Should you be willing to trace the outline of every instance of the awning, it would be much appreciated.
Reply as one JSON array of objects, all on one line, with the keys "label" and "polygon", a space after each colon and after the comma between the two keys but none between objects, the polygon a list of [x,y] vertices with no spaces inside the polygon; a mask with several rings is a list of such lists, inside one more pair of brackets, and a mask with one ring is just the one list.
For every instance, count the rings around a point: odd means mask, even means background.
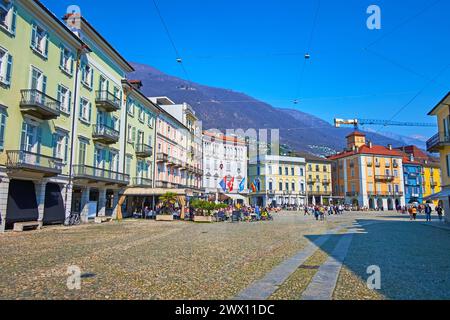
[{"label": "awning", "polygon": [[227,197],[228,195],[231,199],[236,200],[241,200],[246,201],[247,199],[248,198],[240,194],[227,194]]},{"label": "awning", "polygon": [[434,194],[424,198],[425,201],[432,200],[442,200],[447,199],[450,195],[450,189],[446,189]]},{"label": "awning", "polygon": [[128,188],[124,191],[123,195],[130,196],[153,196],[162,195],[168,193],[168,192],[173,193],[177,195],[185,195],[187,194],[187,190],[183,189],[176,189],[154,188],[130,187],[132,188]]}]

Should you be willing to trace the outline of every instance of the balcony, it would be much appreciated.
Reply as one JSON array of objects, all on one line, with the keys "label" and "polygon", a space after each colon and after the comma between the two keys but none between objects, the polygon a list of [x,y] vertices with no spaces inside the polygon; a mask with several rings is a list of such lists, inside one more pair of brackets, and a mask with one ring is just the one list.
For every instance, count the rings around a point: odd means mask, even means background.
[{"label": "balcony", "polygon": [[31,115],[43,120],[47,120],[56,119],[60,114],[60,102],[42,92],[35,89],[26,89],[21,91],[20,109],[23,113]]},{"label": "balcony", "polygon": [[434,180],[431,180],[430,182],[430,186],[433,187],[434,187],[438,186],[438,182]]},{"label": "balcony", "polygon": [[164,181],[156,181],[155,183],[155,187],[158,188],[176,189],[182,189],[186,187],[186,186],[181,184]]},{"label": "balcony", "polygon": [[310,191],[309,190],[308,195],[313,196],[331,196],[332,192],[330,191]]},{"label": "balcony", "polygon": [[368,161],[367,163],[367,167],[372,167],[373,166],[373,162],[372,161]]},{"label": "balcony", "polygon": [[381,165],[380,162],[375,162],[375,166],[378,167],[382,166]]},{"label": "balcony", "polygon": [[376,175],[375,178],[375,180],[380,181],[390,181],[394,180],[395,177],[391,175]]},{"label": "balcony", "polygon": [[160,152],[158,153],[157,154],[156,161],[159,162],[168,162],[168,155],[164,153]]},{"label": "balcony", "polygon": [[85,180],[91,183],[101,182],[112,185],[116,184],[124,186],[128,185],[130,181],[129,175],[122,173],[94,167],[83,165],[76,165],[73,167],[74,171],[74,180]]},{"label": "balcony", "polygon": [[151,187],[152,185],[152,179],[145,178],[141,177],[134,177],[132,181],[132,186],[139,187]]},{"label": "balcony", "polygon": [[347,192],[346,195],[348,197],[357,197],[359,196],[359,192]]},{"label": "balcony", "polygon": [[113,94],[108,91],[104,90],[99,90],[101,91],[96,91],[96,98],[95,100],[97,107],[107,112],[112,112],[117,111],[121,108],[121,103],[120,98],[117,97]]},{"label": "balcony", "polygon": [[62,159],[50,157],[26,151],[19,150],[17,151],[7,151],[7,161],[6,166],[8,170],[17,170],[23,172],[29,172],[41,174],[46,177],[57,176],[55,175],[61,174],[63,165]]},{"label": "balcony", "polygon": [[427,146],[427,151],[432,153],[439,152],[443,147],[448,146],[450,145],[450,133],[440,132],[428,140],[426,144]]},{"label": "balcony", "polygon": [[119,141],[120,135],[119,131],[115,130],[115,129],[110,127],[103,124],[93,125],[93,140],[101,142],[107,144],[111,144],[115,143]]},{"label": "balcony", "polygon": [[322,184],[325,185],[330,185],[331,181],[327,179],[323,179],[325,180],[322,180]]},{"label": "balcony", "polygon": [[393,165],[394,168],[398,168],[399,166],[400,165],[396,162],[394,162]]},{"label": "balcony", "polygon": [[311,179],[307,179],[307,184],[312,184],[316,183],[316,179],[314,178],[309,178]]},{"label": "balcony", "polygon": [[144,158],[151,157],[153,148],[150,146],[146,144],[137,144],[135,148],[136,156],[139,157]]}]

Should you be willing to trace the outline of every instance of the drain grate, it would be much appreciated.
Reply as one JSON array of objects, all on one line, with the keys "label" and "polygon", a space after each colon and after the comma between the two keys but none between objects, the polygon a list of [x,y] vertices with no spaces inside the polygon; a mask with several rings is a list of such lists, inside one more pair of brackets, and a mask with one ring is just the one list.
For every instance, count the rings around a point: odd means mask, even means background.
[{"label": "drain grate", "polygon": [[310,265],[303,265],[299,267],[299,269],[314,270],[320,269],[318,268],[321,266],[316,265],[308,266]]},{"label": "drain grate", "polygon": [[80,276],[82,279],[93,278],[97,275],[94,273],[84,273]]}]

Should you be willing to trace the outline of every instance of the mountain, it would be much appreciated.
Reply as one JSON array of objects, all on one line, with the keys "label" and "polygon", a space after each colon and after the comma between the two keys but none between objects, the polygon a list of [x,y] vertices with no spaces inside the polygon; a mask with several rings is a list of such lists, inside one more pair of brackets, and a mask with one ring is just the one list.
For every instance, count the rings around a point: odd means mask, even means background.
[{"label": "mountain", "polygon": [[[237,92],[227,89],[217,88],[195,83],[189,83],[182,79],[168,75],[150,66],[132,62],[135,72],[129,74],[127,78],[141,80],[143,84],[142,91],[146,96],[167,96],[177,103],[187,102],[193,107],[199,119],[203,121],[203,129],[216,128],[220,130],[231,129],[241,129],[246,130],[250,128],[261,129],[280,129],[281,143],[289,145],[293,150],[304,151],[319,155],[330,154],[345,148],[345,137],[353,130],[348,128],[335,128],[329,123],[319,118],[295,109],[285,109],[277,108],[249,96],[244,93]],[[402,142],[395,139],[368,131],[367,137],[376,144],[400,146]]]}]

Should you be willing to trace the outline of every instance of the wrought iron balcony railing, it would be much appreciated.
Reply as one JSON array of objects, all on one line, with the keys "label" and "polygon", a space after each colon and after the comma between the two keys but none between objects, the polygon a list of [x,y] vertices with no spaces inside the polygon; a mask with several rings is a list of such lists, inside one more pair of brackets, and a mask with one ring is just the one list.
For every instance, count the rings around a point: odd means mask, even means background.
[{"label": "wrought iron balcony railing", "polygon": [[427,141],[426,146],[427,144],[427,151],[430,152],[438,152],[443,146],[450,145],[450,132],[439,132]]},{"label": "wrought iron balcony railing", "polygon": [[106,90],[98,90],[100,91],[96,91],[96,97],[95,102],[98,107],[103,109],[108,112],[113,112],[119,110],[121,106],[121,103],[120,98]]},{"label": "wrought iron balcony railing", "polygon": [[7,156],[7,161],[6,165],[7,169],[12,170],[22,170],[26,171],[39,172],[44,174],[44,176],[54,176],[60,174],[62,171],[63,163],[62,159],[47,156],[31,152],[20,150],[9,150],[6,152]]},{"label": "wrought iron balcony railing", "polygon": [[168,160],[168,155],[164,153],[161,152],[157,153],[156,161],[157,160],[159,162],[167,162]]},{"label": "wrought iron balcony railing", "polygon": [[145,178],[141,177],[135,177],[134,179],[133,177],[132,184],[134,186],[140,186],[151,187],[152,185],[152,179]]},{"label": "wrought iron balcony railing", "polygon": [[21,95],[20,108],[23,113],[29,114],[37,117],[44,120],[48,120],[57,118],[60,114],[60,103],[59,101],[36,89],[25,89],[21,91]]},{"label": "wrought iron balcony railing", "polygon": [[83,165],[76,165],[73,167],[74,177],[76,179],[84,179],[92,181],[100,181],[110,183],[115,183],[121,185],[128,185],[130,181],[130,176],[126,174],[109,170],[106,169]]},{"label": "wrought iron balcony railing", "polygon": [[119,141],[120,135],[119,131],[106,125],[102,124],[98,124],[93,126],[93,139],[96,140],[109,144],[115,143]]},{"label": "wrought iron balcony railing", "polygon": [[150,146],[146,144],[137,144],[135,148],[136,155],[140,157],[151,157],[153,153],[153,148]]}]

